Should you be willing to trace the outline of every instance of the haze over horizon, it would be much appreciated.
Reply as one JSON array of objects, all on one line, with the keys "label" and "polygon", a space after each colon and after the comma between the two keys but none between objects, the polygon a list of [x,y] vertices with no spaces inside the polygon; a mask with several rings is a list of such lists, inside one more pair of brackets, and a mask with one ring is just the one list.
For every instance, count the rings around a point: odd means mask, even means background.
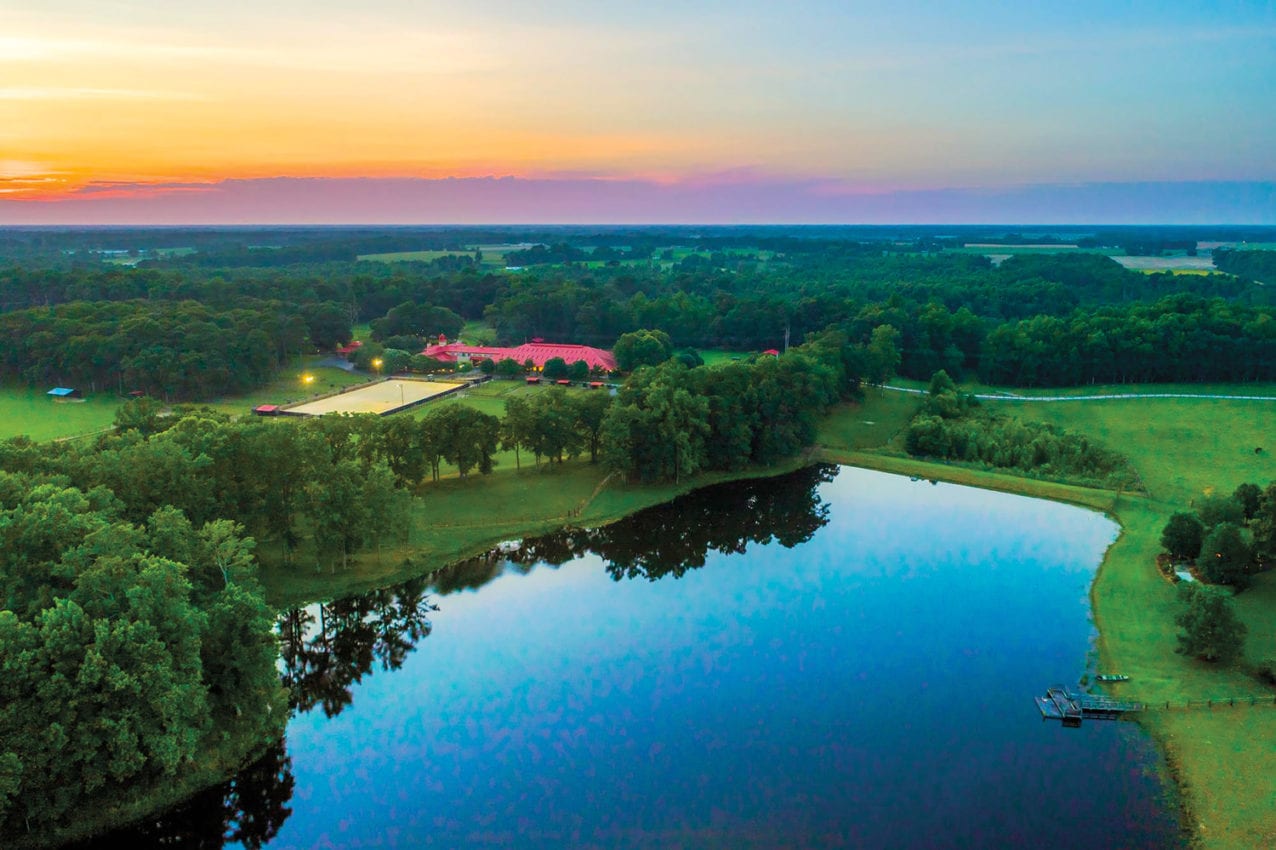
[{"label": "haze over horizon", "polygon": [[629,4],[559,0],[537,3],[371,0],[355,10],[333,0],[217,4],[14,0],[0,16],[0,224],[817,223],[1181,223],[1276,224],[1276,8],[1270,3],[1080,3],[1042,9],[986,0],[957,3],[718,2]]}]

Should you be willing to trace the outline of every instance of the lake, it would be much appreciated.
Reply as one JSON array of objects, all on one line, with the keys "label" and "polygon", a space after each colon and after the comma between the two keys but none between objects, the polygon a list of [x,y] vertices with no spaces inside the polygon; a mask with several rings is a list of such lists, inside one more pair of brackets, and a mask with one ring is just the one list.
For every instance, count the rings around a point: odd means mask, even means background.
[{"label": "lake", "polygon": [[676,847],[1089,848],[1182,847],[1175,804],[1156,749],[1136,724],[1088,721],[1078,730],[1043,721],[1031,698],[1055,682],[1075,686],[1093,662],[1088,587],[1117,526],[1101,515],[1061,504],[853,469],[821,466],[780,478],[714,487],[599,530],[570,532],[514,544],[407,585],[292,613],[283,621],[284,673],[297,697],[285,744],[239,777],[141,830],[150,841],[177,834],[248,847]]}]

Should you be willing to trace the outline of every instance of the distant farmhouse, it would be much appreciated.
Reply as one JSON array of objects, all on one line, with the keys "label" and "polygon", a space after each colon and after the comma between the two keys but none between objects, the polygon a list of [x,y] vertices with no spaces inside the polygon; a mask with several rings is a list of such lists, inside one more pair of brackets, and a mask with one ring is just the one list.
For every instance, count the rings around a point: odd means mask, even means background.
[{"label": "distant farmhouse", "polygon": [[543,370],[545,363],[554,358],[560,358],[569,365],[577,361],[584,361],[592,371],[616,372],[617,364],[611,351],[580,345],[546,343],[540,339],[513,348],[466,345],[462,343],[448,343],[444,340],[428,347],[421,354],[440,362],[458,364],[475,363],[482,360],[500,361],[504,359],[514,360],[521,365],[530,360],[537,372]]}]

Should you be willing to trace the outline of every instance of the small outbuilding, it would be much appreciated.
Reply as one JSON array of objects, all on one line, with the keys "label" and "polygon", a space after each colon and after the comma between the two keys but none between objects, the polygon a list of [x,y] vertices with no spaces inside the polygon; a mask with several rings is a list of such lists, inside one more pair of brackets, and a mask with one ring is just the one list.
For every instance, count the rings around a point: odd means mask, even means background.
[{"label": "small outbuilding", "polygon": [[48,391],[47,395],[51,396],[55,401],[74,400],[81,400],[83,397],[81,391],[74,388],[56,387]]},{"label": "small outbuilding", "polygon": [[279,414],[279,408],[277,405],[267,404],[257,406],[253,410],[253,414],[260,416],[274,416]]},{"label": "small outbuilding", "polygon": [[557,385],[564,386],[570,386],[572,382],[568,379],[558,379],[556,382]]},{"label": "small outbuilding", "polygon": [[529,376],[525,378],[527,384],[540,384],[541,380],[540,376]]}]

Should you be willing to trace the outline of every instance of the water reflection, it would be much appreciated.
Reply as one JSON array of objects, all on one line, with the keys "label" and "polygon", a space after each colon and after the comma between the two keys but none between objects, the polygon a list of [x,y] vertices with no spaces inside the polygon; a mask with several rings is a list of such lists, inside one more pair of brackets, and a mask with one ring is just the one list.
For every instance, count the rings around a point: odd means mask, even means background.
[{"label": "water reflection", "polygon": [[146,848],[179,847],[195,850],[214,850],[232,844],[255,850],[264,846],[276,836],[292,811],[288,806],[295,788],[291,762],[282,739],[251,765],[226,782],[202,792],[157,817],[145,820],[92,841],[72,846],[74,850],[110,847]]},{"label": "water reflection", "polygon": [[398,669],[420,640],[429,635],[433,625],[428,616],[439,609],[429,598],[427,578],[417,578],[397,586],[326,603],[319,603],[287,612],[280,620],[282,671],[283,684],[289,689],[291,706],[295,712],[306,712],[321,705],[326,716],[335,717],[352,701],[352,688],[377,665],[383,670]]},{"label": "water reflection", "polygon": [[839,467],[819,464],[779,478],[746,481],[714,486],[598,529],[575,529],[504,545],[425,577],[361,595],[287,611],[280,621],[283,684],[289,688],[293,710],[304,713],[321,706],[326,717],[334,717],[351,704],[353,688],[378,665],[383,670],[397,670],[417,643],[432,632],[431,614],[440,610],[430,599],[430,591],[442,595],[476,589],[510,570],[525,573],[536,567],[555,567],[590,553],[601,556],[612,579],[680,577],[689,569],[703,567],[710,552],[744,553],[749,545],[776,542],[790,548],[806,541],[828,521],[829,506],[819,497],[818,487],[836,477]]},{"label": "water reflection", "polygon": [[829,521],[829,505],[820,498],[818,487],[835,479],[839,467],[821,463],[781,477],[734,482],[699,490],[668,504],[652,508],[598,529],[572,529],[499,547],[484,555],[447,568],[432,576],[435,591],[443,595],[466,589],[476,589],[512,568],[525,572],[538,565],[558,566],[590,553],[601,556],[612,579],[682,577],[688,570],[704,566],[709,552],[743,554],[749,545],[777,542],[788,549],[805,542]]}]

